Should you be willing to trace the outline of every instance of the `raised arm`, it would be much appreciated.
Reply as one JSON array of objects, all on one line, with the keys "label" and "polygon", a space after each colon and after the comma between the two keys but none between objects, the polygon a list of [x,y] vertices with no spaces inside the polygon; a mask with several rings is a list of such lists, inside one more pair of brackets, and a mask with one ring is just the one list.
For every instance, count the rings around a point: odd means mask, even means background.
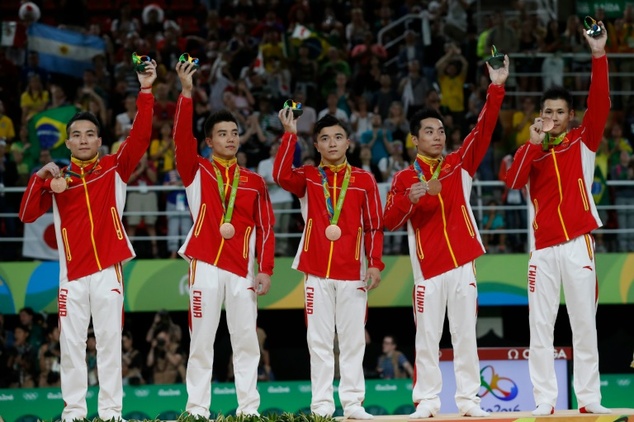
[{"label": "raised arm", "polygon": [[596,152],[601,141],[611,106],[609,87],[608,64],[605,48],[607,40],[607,31],[601,21],[599,24],[602,29],[601,35],[597,38],[590,37],[585,30],[582,32],[591,49],[592,55],[592,67],[591,82],[587,102],[587,109],[583,119],[582,126],[587,129],[582,138],[583,142],[587,145],[590,150]]},{"label": "raised arm", "polygon": [[137,112],[130,133],[117,152],[118,171],[122,179],[126,182],[147,150],[151,142],[154,99],[152,92],[152,85],[156,79],[156,63],[153,59],[151,62],[147,62],[144,72],[138,72],[137,75],[140,85],[140,93],[137,99]]},{"label": "raised arm", "polygon": [[193,64],[188,62],[178,62],[176,65],[176,71],[180,80],[182,89],[177,104],[174,124],[173,135],[175,146],[175,164],[184,186],[189,186],[193,181],[197,170],[198,148],[198,142],[193,135],[193,101],[192,97],[193,81],[193,75],[197,70]]},{"label": "raised arm", "polygon": [[505,93],[504,85],[509,73],[509,60],[507,55],[504,59],[504,66],[494,70],[487,62],[491,83],[488,88],[485,104],[478,117],[476,125],[467,136],[457,153],[461,156],[463,168],[473,177],[486,153],[489,147],[492,135],[498,121],[499,113]]},{"label": "raised arm", "polygon": [[297,127],[296,122],[290,109],[282,109],[278,114],[285,131],[280,147],[274,161],[273,172],[273,178],[276,183],[284,189],[294,194],[299,198],[303,197],[306,189],[306,179],[303,168],[295,169],[291,166],[297,141]]}]

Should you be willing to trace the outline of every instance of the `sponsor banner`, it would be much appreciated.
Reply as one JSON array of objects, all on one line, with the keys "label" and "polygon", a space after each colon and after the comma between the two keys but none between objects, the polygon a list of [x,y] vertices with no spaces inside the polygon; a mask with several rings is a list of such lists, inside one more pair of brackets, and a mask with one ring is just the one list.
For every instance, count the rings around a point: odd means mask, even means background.
[{"label": "sponsor banner", "polygon": [[[162,308],[171,311],[183,311],[188,309],[188,266],[185,260],[140,260],[136,259],[124,264],[125,292],[125,310],[152,312]],[[0,262],[0,312],[11,315],[24,306],[30,306],[36,311],[57,313],[58,262]],[[479,306],[506,306],[510,305],[527,306],[527,268],[528,256],[523,254],[507,254],[503,255],[486,255],[477,259]],[[600,304],[634,304],[634,254],[612,254],[597,254],[597,266]],[[369,306],[374,307],[411,307],[413,280],[409,256],[389,256],[384,259],[386,267],[382,274],[382,282],[380,287],[369,292]],[[272,288],[267,295],[257,298],[260,309],[302,309],[304,305],[303,282],[302,274],[291,268],[292,258],[276,258],[275,273],[272,278]]]},{"label": "sponsor banner", "polygon": [[[482,407],[493,412],[529,411],[533,409],[532,387],[528,377],[527,360],[481,361],[482,385],[480,392],[482,399]],[[187,397],[185,384],[168,385],[124,386],[124,419],[141,416],[147,419],[174,419],[184,411]],[[4,421],[11,422],[30,420],[26,416],[47,420],[58,418],[63,408],[63,402],[59,388],[43,388],[39,389],[0,389],[0,409]],[[404,415],[412,412],[412,381],[408,379],[396,380],[366,380],[366,398],[364,404],[369,412],[376,415]],[[309,381],[292,381],[288,382],[261,382],[257,386],[261,396],[260,414],[309,411],[311,394]],[[602,403],[609,408],[618,409],[631,408],[634,395],[634,374],[601,375]],[[237,405],[234,384],[215,382],[212,386],[212,402],[211,409],[214,414],[234,415]],[[441,413],[458,413],[454,402],[455,384],[452,361],[442,361],[443,387],[441,395]],[[570,407],[566,401],[568,389],[566,360],[558,359],[555,369],[558,378],[559,396],[556,409],[577,408],[574,400]],[[87,400],[89,417],[97,413],[97,387],[90,387]],[[614,412],[611,416],[603,415],[600,421],[607,422],[629,420]],[[336,417],[343,413],[335,391]]]}]

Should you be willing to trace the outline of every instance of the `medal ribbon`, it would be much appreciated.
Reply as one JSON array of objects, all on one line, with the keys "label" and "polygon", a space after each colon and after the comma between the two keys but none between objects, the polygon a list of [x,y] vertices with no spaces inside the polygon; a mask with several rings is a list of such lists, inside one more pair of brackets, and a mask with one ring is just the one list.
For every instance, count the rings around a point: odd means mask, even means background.
[{"label": "medal ribbon", "polygon": [[[420,181],[426,183],[427,181],[425,178],[424,173],[420,165],[418,160],[414,160],[414,167],[417,175]],[[438,179],[442,165],[442,164],[444,160],[442,157],[435,170],[432,175],[431,179]]]},{"label": "medal ribbon", "polygon": [[543,151],[547,151],[548,150],[552,147],[556,146],[562,143],[565,138],[568,132],[564,132],[552,140],[551,139],[549,134],[547,132],[542,143],[542,147]]},{"label": "medal ribbon", "polygon": [[[85,178],[97,169],[99,160],[99,154],[96,157],[90,160],[86,161],[82,161],[71,158],[71,162],[80,167],[82,173],[77,173],[69,170],[70,166],[67,167],[61,172],[60,177],[69,178],[69,176],[74,176],[81,179]],[[89,171],[85,172],[83,170],[85,166],[95,163]]]},{"label": "medal ribbon", "polygon": [[[215,171],[217,179],[219,191],[224,212],[223,218],[223,222],[230,223],[235,204],[235,200],[239,181],[240,169],[239,165],[237,163],[235,169],[231,186],[231,191],[228,204],[225,204],[226,200],[226,191],[229,186],[228,182],[225,186],[221,173],[216,164],[212,160],[212,165]],[[228,167],[226,167],[227,174],[227,178],[229,181]]]},{"label": "medal ribbon", "polygon": [[[330,218],[330,223],[336,225],[343,205],[350,179],[351,173],[351,166],[347,163],[344,179],[341,188],[341,192],[336,204],[336,208],[333,208],[332,198],[330,194],[327,177],[323,166],[319,166],[318,169],[321,173],[322,183],[327,210]],[[336,188],[336,182],[335,184],[335,190]]]}]

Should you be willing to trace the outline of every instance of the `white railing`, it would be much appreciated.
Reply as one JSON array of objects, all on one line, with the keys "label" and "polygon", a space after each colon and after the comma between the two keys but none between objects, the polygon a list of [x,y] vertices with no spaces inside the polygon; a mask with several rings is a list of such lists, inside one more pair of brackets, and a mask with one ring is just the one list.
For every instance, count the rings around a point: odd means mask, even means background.
[{"label": "white railing", "polygon": [[[485,181],[473,180],[472,208],[477,221],[481,222],[487,211],[495,209],[501,212],[516,210],[524,210],[528,213],[527,205],[503,205],[491,206],[485,204],[491,199],[500,195],[486,193],[487,189],[501,191],[505,188],[502,181]],[[482,235],[493,234],[519,234],[527,237],[529,229],[527,220],[527,227],[505,227],[504,229],[488,230],[480,227],[479,231]],[[124,211],[124,216],[139,215],[151,215],[162,216],[187,215],[188,211],[183,211],[132,212]],[[634,227],[613,229],[601,228],[596,230],[595,234],[617,235],[623,233],[634,233]],[[147,241],[151,240],[166,241],[175,238],[167,235],[158,235],[154,237],[146,236],[132,236],[131,241]],[[149,186],[143,188],[160,193],[179,189],[178,187],[168,186]],[[0,237],[0,248],[6,247],[7,242],[22,242],[25,237]],[[600,210],[615,210],[630,209],[634,211],[634,207],[630,206],[607,205],[596,207]],[[280,232],[275,234],[276,238],[295,239],[301,237],[301,233]],[[9,193],[21,193],[26,189],[22,187],[4,188],[0,186],[0,196]],[[608,186],[634,186],[634,181],[612,181],[607,181]],[[390,187],[387,183],[380,183],[379,188],[383,202]],[[299,215],[300,209],[290,209],[286,210],[275,210],[276,216],[283,213]],[[385,237],[400,236],[405,235],[405,228],[395,232],[385,231]],[[0,213],[0,220],[6,218],[13,218],[17,220],[17,212],[7,213]],[[139,191],[139,187],[129,186],[128,192]],[[176,237],[182,240],[182,236]]]}]

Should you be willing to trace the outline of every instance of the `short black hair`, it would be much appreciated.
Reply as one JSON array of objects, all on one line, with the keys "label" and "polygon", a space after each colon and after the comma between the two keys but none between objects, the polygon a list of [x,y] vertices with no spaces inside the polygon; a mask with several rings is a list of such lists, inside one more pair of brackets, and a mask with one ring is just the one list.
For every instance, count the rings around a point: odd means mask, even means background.
[{"label": "short black hair", "polygon": [[226,122],[234,122],[238,127],[238,122],[235,116],[229,111],[225,109],[222,109],[212,114],[205,120],[204,127],[204,132],[206,137],[210,137],[211,133],[213,132],[213,128],[217,123]]},{"label": "short black hair", "polygon": [[332,115],[326,114],[320,119],[315,123],[314,129],[313,133],[315,137],[325,128],[334,126],[338,126],[342,127],[347,137],[349,136],[348,131],[345,125],[338,119]]},{"label": "short black hair", "polygon": [[558,86],[553,86],[547,90],[543,93],[540,99],[540,110],[543,110],[545,101],[548,100],[555,100],[560,99],[564,100],[567,104],[569,110],[573,110],[573,97],[569,91],[565,88]]},{"label": "short black hair", "polygon": [[101,136],[101,126],[99,121],[95,115],[91,112],[87,111],[78,111],[68,122],[66,128],[67,136],[70,132],[70,128],[73,123],[80,120],[87,120],[93,123],[97,128],[97,136]]},{"label": "short black hair", "polygon": [[430,108],[425,108],[419,110],[414,113],[410,119],[409,126],[410,124],[410,132],[412,136],[418,136],[421,126],[421,121],[428,118],[434,118],[440,120],[444,127],[444,121],[442,116],[439,112],[434,109]]}]

